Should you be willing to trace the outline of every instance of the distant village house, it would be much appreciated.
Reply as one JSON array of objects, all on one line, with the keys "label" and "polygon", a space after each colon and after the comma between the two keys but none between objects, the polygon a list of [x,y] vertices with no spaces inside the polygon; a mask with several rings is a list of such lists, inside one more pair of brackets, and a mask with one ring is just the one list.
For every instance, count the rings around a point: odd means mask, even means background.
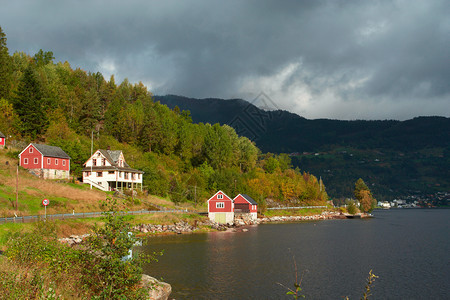
[{"label": "distant village house", "polygon": [[143,174],[145,172],[131,168],[126,162],[123,154],[121,150],[115,150],[115,151],[99,149],[84,163],[84,167],[82,171],[83,177],[83,183],[86,183],[99,189],[105,191],[132,189],[140,189],[142,192],[143,186]]},{"label": "distant village house", "polygon": [[31,173],[45,179],[69,179],[70,171],[70,157],[60,147],[31,143],[19,154],[19,165],[24,168],[28,169]]}]

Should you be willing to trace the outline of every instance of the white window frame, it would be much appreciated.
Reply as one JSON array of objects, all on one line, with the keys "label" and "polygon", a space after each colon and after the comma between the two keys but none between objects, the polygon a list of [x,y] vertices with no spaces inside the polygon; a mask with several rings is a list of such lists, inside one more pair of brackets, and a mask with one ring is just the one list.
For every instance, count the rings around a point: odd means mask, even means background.
[{"label": "white window frame", "polygon": [[223,202],[216,202],[216,208],[225,208],[225,203]]},{"label": "white window frame", "polygon": [[33,153],[33,147],[30,147],[29,149],[29,153]]},{"label": "white window frame", "polygon": [[38,164],[38,158],[34,158],[34,164]]},{"label": "white window frame", "polygon": [[51,159],[49,158],[47,158],[47,164],[50,165],[51,163]]},{"label": "white window frame", "polygon": [[28,164],[28,158],[24,158],[24,164]]},{"label": "white window frame", "polygon": [[218,194],[217,197],[217,199],[223,199],[223,194]]},{"label": "white window frame", "polygon": [[58,165],[58,159],[55,159],[55,165]]},{"label": "white window frame", "polygon": [[64,166],[66,166],[66,161],[64,159],[62,162],[63,167]]}]

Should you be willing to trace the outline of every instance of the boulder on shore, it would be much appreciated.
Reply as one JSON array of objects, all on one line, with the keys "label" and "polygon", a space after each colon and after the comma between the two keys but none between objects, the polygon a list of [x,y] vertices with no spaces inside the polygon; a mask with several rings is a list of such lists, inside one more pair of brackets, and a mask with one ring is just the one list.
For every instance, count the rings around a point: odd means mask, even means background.
[{"label": "boulder on shore", "polygon": [[144,274],[142,276],[141,282],[143,287],[147,288],[149,290],[148,297],[147,299],[156,300],[167,300],[172,290],[171,285],[167,283],[159,281],[156,279],[148,275]]}]

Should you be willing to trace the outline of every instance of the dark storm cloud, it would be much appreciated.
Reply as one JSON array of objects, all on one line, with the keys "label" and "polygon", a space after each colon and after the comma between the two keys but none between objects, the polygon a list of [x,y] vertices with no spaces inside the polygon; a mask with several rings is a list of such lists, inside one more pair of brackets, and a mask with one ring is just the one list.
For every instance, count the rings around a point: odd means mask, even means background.
[{"label": "dark storm cloud", "polygon": [[127,78],[132,82],[142,81],[156,94],[172,93],[195,97],[241,97],[250,100],[263,90],[282,108],[310,117],[346,118],[391,118],[404,119],[419,115],[449,115],[450,82],[450,6],[448,1],[199,1],[18,1],[3,3],[0,15],[0,25],[7,34],[9,51],[23,51],[32,54],[41,49],[54,52],[57,60],[68,61],[74,66],[95,72],[99,71],[108,76],[114,73],[116,81]]}]

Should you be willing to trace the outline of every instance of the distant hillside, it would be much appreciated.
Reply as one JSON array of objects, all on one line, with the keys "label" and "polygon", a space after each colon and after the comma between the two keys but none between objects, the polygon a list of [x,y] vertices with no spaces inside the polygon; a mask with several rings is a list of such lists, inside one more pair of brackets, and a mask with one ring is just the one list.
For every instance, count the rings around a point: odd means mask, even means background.
[{"label": "distant hillside", "polygon": [[420,117],[405,121],[386,120],[368,121],[359,120],[347,121],[323,119],[309,120],[292,113],[280,110],[266,111],[241,99],[196,99],[169,95],[167,96],[154,96],[154,100],[173,108],[177,106],[182,110],[189,110],[194,122],[227,124],[235,128],[236,132],[253,140],[263,152],[284,153],[292,153],[293,163],[301,169],[322,177],[327,185],[329,194],[335,197],[351,196],[352,183],[360,177],[370,183],[380,198],[388,198],[450,190],[450,118],[440,117]]}]

